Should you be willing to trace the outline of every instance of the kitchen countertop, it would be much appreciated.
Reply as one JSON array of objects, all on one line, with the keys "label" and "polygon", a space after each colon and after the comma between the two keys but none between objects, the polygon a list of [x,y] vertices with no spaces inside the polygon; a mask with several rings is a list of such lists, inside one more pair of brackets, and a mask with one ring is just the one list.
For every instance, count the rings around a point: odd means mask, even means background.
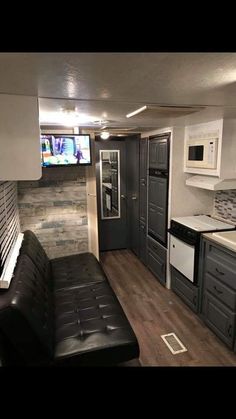
[{"label": "kitchen countertop", "polygon": [[204,233],[203,236],[204,237],[232,251],[236,253],[236,230],[232,230],[230,231],[224,232]]}]

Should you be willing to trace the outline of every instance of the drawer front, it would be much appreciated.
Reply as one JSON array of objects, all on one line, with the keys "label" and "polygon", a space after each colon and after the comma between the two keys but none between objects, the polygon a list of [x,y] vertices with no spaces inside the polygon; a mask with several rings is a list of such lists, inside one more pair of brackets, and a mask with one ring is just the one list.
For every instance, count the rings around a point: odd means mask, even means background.
[{"label": "drawer front", "polygon": [[164,284],[166,283],[166,261],[159,257],[160,256],[154,255],[148,248],[148,262],[147,260],[148,266],[149,268],[161,283]]},{"label": "drawer front", "polygon": [[171,289],[190,307],[194,312],[198,312],[198,289],[199,288],[194,285],[179,272],[171,266]]},{"label": "drawer front", "polygon": [[148,248],[154,255],[159,257],[160,258],[164,261],[166,260],[166,254],[167,250],[156,241],[153,239],[149,237],[148,238]]},{"label": "drawer front", "polygon": [[206,272],[211,274],[227,285],[236,290],[236,255],[234,259],[234,257],[220,249],[216,246],[209,243],[207,243],[206,250]]},{"label": "drawer front", "polygon": [[215,296],[216,297],[222,302],[228,306],[231,310],[236,311],[236,293],[221,282],[211,275],[207,273],[206,272],[204,279],[205,289]]},{"label": "drawer front", "polygon": [[204,320],[211,330],[213,330],[220,339],[226,343],[228,347],[233,348],[235,329],[235,314],[210,294],[207,291],[204,295],[204,302],[203,306],[204,316]]}]

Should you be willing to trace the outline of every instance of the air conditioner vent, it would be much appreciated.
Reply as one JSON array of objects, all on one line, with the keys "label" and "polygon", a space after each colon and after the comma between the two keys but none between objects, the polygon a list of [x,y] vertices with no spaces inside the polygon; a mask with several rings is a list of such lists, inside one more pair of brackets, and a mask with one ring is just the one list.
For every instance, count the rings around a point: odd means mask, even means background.
[{"label": "air conditioner vent", "polygon": [[154,118],[169,117],[178,117],[187,115],[201,110],[205,108],[201,106],[177,106],[157,105],[146,105],[126,115],[127,118],[133,117],[140,118],[145,116],[146,117]]}]

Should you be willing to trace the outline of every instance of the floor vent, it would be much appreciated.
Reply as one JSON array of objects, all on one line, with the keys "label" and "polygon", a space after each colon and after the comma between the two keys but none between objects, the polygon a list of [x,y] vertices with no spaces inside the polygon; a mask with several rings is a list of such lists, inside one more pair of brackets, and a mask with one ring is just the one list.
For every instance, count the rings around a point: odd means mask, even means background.
[{"label": "floor vent", "polygon": [[179,339],[175,334],[176,333],[168,333],[170,334],[161,335],[161,337],[172,353],[172,354],[176,354],[181,353],[187,351],[187,350],[180,340]]}]

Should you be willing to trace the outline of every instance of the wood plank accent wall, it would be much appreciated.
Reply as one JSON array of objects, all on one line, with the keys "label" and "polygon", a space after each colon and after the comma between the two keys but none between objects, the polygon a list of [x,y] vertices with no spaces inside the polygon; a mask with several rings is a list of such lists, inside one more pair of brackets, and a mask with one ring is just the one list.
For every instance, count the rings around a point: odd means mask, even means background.
[{"label": "wood plank accent wall", "polygon": [[86,186],[85,167],[56,167],[52,168],[43,168],[43,177],[38,181],[24,181],[18,183],[18,202],[21,228],[22,232],[28,229],[32,230],[36,235],[43,246],[49,258],[59,257],[77,253],[82,253],[88,251],[88,230],[87,209]]}]

